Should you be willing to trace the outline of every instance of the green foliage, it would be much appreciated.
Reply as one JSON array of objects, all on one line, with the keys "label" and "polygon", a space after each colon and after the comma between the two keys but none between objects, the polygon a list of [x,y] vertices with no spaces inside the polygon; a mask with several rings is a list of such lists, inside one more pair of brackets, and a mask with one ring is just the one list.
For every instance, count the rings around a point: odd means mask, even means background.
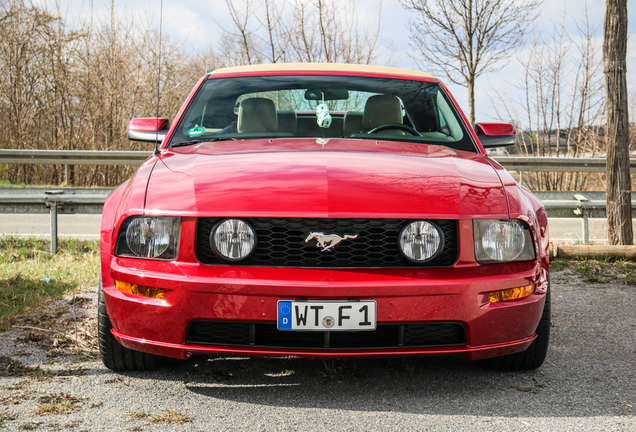
[{"label": "green foliage", "polygon": [[569,266],[569,261],[563,260],[551,260],[550,263],[550,269],[559,271],[560,270]]}]

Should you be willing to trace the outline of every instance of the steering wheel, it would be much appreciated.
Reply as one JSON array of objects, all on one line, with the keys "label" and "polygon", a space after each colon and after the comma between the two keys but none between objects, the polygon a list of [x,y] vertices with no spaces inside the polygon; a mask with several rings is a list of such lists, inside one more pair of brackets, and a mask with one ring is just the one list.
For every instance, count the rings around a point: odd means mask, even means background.
[{"label": "steering wheel", "polygon": [[387,129],[399,129],[409,133],[414,136],[423,136],[419,132],[412,127],[404,124],[390,123],[386,123],[388,124],[383,124],[376,127],[367,132],[369,134],[377,133]]}]

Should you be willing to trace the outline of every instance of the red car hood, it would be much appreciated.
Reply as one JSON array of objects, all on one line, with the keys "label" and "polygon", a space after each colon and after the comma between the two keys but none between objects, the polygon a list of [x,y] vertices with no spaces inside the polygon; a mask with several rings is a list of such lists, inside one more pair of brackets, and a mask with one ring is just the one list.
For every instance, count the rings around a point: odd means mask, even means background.
[{"label": "red car hood", "polygon": [[278,139],[272,140],[226,141],[179,148],[165,152],[151,174],[146,200],[146,211],[151,214],[167,214],[189,216],[354,217],[405,217],[452,218],[483,217],[508,218],[508,207],[501,180],[484,156],[440,146],[367,140],[337,139]]}]

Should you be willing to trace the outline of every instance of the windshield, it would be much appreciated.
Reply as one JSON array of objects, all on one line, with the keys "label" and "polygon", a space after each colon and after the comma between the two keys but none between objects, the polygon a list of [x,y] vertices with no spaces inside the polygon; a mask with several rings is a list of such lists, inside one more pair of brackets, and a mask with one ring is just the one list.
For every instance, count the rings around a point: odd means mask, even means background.
[{"label": "windshield", "polygon": [[216,78],[206,80],[180,120],[168,144],[169,147],[208,140],[297,137],[371,139],[393,140],[444,145],[460,150],[478,151],[438,83],[400,79],[342,76],[250,76],[251,77]]}]

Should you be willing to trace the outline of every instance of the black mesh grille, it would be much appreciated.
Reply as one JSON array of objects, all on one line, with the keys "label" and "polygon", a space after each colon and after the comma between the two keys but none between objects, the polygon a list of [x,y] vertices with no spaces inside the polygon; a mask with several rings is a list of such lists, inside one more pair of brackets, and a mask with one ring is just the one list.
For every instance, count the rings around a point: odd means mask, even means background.
[{"label": "black mesh grille", "polygon": [[299,348],[316,349],[320,348],[345,349],[453,346],[466,345],[464,327],[459,323],[378,324],[376,331],[354,332],[330,332],[327,339],[324,332],[313,332],[279,331],[275,324],[210,321],[194,321],[189,324],[185,343],[196,344],[206,344],[240,346],[252,346],[284,348]]},{"label": "black mesh grille", "polygon": [[[257,246],[253,254],[245,260],[235,263],[229,263],[218,258],[211,249],[209,238],[212,228],[224,218],[199,218],[197,226],[196,257],[203,264],[254,266],[281,267],[329,268],[384,267],[450,267],[456,262],[458,255],[457,222],[453,220],[437,220],[431,221],[439,226],[444,236],[444,248],[432,261],[424,263],[416,263],[404,258],[398,249],[398,236],[402,228],[412,220],[405,219],[314,219],[292,218],[242,218],[256,230]],[[317,245],[316,240],[305,241],[309,233],[316,231],[331,234],[359,234],[356,239],[343,241],[332,250],[323,252]]]}]

